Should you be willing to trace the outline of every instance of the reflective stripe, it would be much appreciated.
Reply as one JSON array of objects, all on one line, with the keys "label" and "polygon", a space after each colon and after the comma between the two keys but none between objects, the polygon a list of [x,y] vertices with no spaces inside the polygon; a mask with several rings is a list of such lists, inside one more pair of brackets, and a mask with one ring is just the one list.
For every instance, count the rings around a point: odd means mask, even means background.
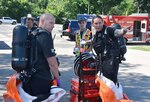
[{"label": "reflective stripe", "polygon": [[[82,39],[85,39],[86,41],[89,40],[91,31],[87,29],[85,30],[84,31],[82,35]],[[81,42],[81,37],[80,30],[77,36],[77,43],[78,47],[81,47],[80,40]]]},{"label": "reflective stripe", "polygon": [[89,29],[85,29],[82,35],[82,39],[81,40],[81,35],[79,29],[76,33],[76,44],[78,45],[75,45],[79,48],[77,49],[81,49],[76,52],[76,56],[77,56],[81,53],[80,52],[84,53],[83,52],[91,51],[90,50],[91,47],[88,45],[84,46],[86,45],[81,45],[81,41],[85,40],[85,42],[87,42],[91,36],[92,33],[91,32]]},{"label": "reflective stripe", "polygon": [[28,59],[23,57],[24,58],[12,58],[12,61],[28,61]]}]

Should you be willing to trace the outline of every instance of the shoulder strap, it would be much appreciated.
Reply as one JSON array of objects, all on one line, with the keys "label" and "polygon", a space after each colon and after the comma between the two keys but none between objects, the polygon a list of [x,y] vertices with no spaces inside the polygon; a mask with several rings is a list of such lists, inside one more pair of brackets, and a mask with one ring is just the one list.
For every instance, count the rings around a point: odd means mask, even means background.
[{"label": "shoulder strap", "polygon": [[104,54],[106,54],[106,50],[107,46],[106,41],[107,43],[106,39],[107,41],[106,36],[108,35],[107,31],[108,27],[106,26],[104,33],[104,44],[105,42]]},{"label": "shoulder strap", "polygon": [[[39,28],[34,32],[32,33],[33,35],[33,39],[35,39],[34,45],[31,46],[35,46],[35,50],[33,49],[31,49],[31,53],[32,53],[35,59],[33,59],[32,65],[31,68],[30,73],[32,76],[35,72],[36,74],[37,69],[38,70],[35,66],[35,65],[38,61],[38,46],[37,45],[38,41],[36,40],[38,40],[38,36],[44,32],[45,33],[49,33],[47,31]],[[35,52],[36,53],[33,52],[34,50]]]},{"label": "shoulder strap", "polygon": [[41,29],[39,29],[38,34],[42,34],[43,32],[49,34],[49,32],[45,30]]},{"label": "shoulder strap", "polygon": [[107,35],[107,31],[108,27],[106,27],[104,33],[106,35]]},{"label": "shoulder strap", "polygon": [[47,33],[49,32],[40,28],[35,29],[37,30],[32,31],[32,34],[34,37],[43,33],[43,32]]}]

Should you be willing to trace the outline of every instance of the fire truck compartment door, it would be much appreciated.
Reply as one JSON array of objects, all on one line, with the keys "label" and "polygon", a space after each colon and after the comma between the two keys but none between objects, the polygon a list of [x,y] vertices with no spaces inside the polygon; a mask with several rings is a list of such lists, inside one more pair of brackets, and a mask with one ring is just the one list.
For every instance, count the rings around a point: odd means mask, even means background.
[{"label": "fire truck compartment door", "polygon": [[147,29],[147,22],[148,21],[145,20],[141,21],[141,31],[142,33],[146,33]]}]

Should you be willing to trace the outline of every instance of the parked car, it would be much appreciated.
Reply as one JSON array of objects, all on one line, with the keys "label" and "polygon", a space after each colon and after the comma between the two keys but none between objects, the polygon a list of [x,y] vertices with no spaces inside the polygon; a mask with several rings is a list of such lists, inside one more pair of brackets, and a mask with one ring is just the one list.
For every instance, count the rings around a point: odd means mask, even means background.
[{"label": "parked car", "polygon": [[68,36],[68,27],[70,22],[71,21],[67,20],[63,23],[62,30],[62,35],[60,36]]},{"label": "parked car", "polygon": [[15,25],[17,22],[18,21],[9,17],[2,17],[2,19],[0,19],[0,24],[4,23],[7,24],[11,24]]},{"label": "parked car", "polygon": [[[65,26],[68,24],[64,24],[63,26],[63,30],[62,35],[67,35],[71,40],[75,40],[75,37],[76,31],[80,29],[78,24],[78,20],[69,20],[68,25],[69,26]],[[91,21],[87,21],[87,23],[86,27],[91,30]]]},{"label": "parked car", "polygon": [[21,25],[26,25],[26,17],[21,17]]}]

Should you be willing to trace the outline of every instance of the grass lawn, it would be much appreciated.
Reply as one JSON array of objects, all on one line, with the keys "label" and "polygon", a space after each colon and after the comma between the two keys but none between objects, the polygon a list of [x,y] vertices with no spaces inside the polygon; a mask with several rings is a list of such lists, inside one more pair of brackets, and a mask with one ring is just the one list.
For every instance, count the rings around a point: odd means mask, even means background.
[{"label": "grass lawn", "polygon": [[145,51],[149,51],[150,53],[150,46],[136,46],[132,47],[129,47],[129,49],[133,49]]}]

